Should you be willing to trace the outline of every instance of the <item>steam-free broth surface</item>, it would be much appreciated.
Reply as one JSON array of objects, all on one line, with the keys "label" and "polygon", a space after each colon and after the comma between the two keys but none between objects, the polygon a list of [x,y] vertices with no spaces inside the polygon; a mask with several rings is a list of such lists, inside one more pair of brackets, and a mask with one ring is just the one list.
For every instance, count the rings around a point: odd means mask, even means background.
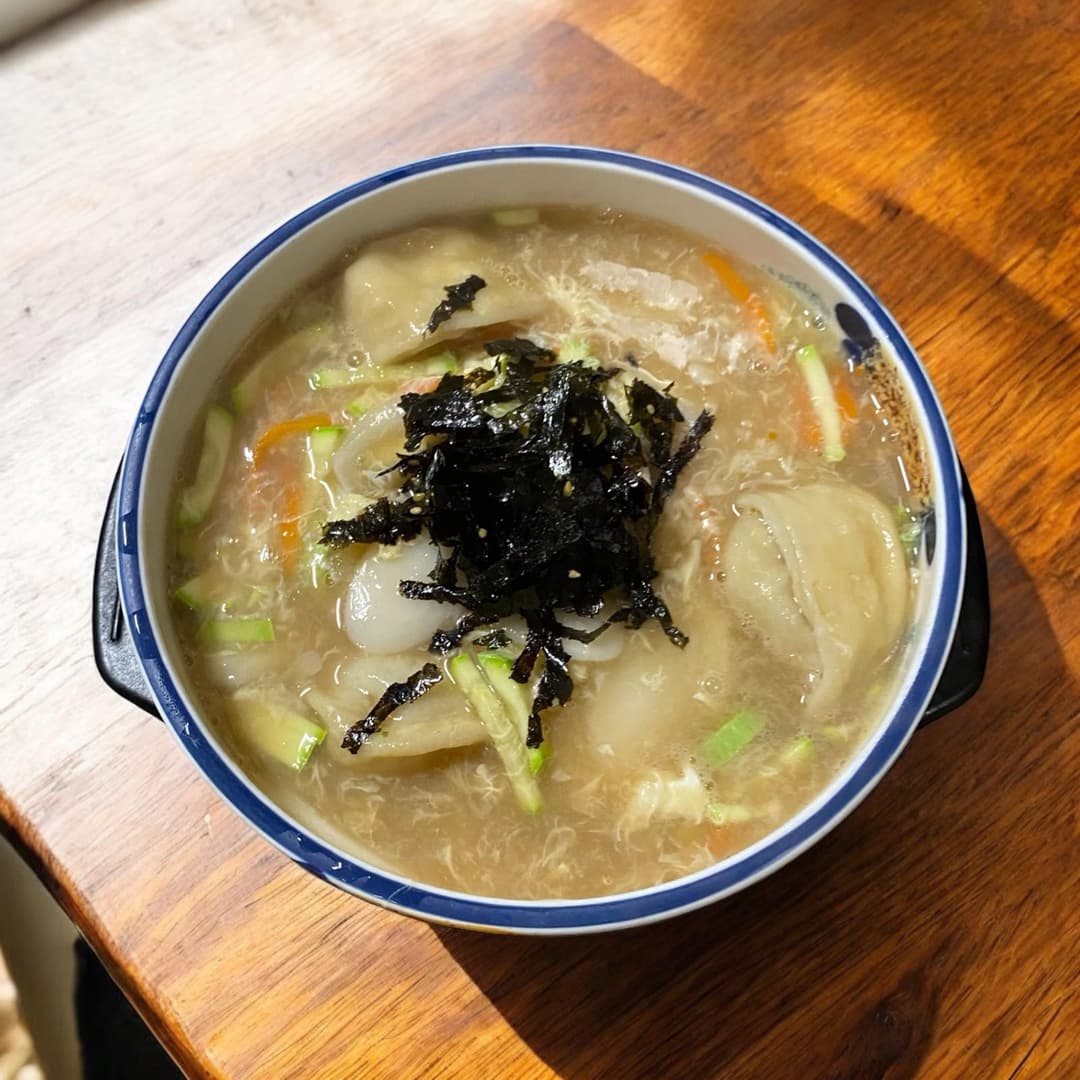
[{"label": "steam-free broth surface", "polygon": [[[803,808],[846,766],[891,699],[909,626],[925,477],[909,423],[882,391],[889,360],[851,356],[811,299],[695,237],[643,219],[588,209],[544,208],[451,219],[387,237],[346,254],[322,279],[281,305],[229,370],[178,483],[173,582],[176,619],[197,697],[215,730],[256,783],[287,811],[346,851],[421,882],[482,895],[536,899],[612,895],[703,869],[763,837]],[[327,522],[354,520],[381,499],[400,500],[401,473],[383,474],[404,452],[402,394],[436,395],[443,376],[465,374],[482,392],[515,366],[485,343],[524,338],[584,372],[614,369],[602,391],[623,414],[633,379],[679,400],[674,447],[705,409],[716,421],[676,481],[651,534],[654,588],[689,643],[675,645],[658,622],[615,622],[588,643],[564,640],[574,689],[569,701],[543,711],[543,751],[491,726],[517,722],[508,671],[526,644],[525,621],[518,615],[478,628],[442,656],[428,649],[435,630],[453,628],[461,608],[398,594],[401,580],[429,581],[440,554],[425,533],[393,544],[321,544]],[[340,744],[392,684],[401,683],[433,663],[442,681],[392,714],[353,754]],[[626,601],[613,593],[597,616],[560,613],[563,625],[594,630]],[[444,291],[473,275],[484,283],[467,306]],[[524,688],[531,695],[545,667],[541,659]],[[500,710],[493,721],[477,694]]]}]

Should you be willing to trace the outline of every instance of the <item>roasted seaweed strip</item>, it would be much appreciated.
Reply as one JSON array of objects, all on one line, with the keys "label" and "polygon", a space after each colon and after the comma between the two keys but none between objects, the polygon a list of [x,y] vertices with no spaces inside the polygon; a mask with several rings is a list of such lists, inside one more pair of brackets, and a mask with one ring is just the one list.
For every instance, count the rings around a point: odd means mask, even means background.
[{"label": "roasted seaweed strip", "polygon": [[341,746],[354,754],[379,730],[385,720],[399,708],[416,700],[442,680],[443,676],[436,664],[428,662],[418,671],[412,674],[405,682],[391,683],[367,716],[350,727],[346,733]]},{"label": "roasted seaweed strip", "polygon": [[[484,348],[495,359],[494,370],[478,369],[467,375],[447,374],[430,392],[405,394],[400,402],[407,439],[395,467],[403,485],[394,499],[380,499],[354,520],[328,523],[322,542],[337,546],[354,542],[397,543],[426,531],[442,554],[430,581],[403,581],[399,587],[404,597],[463,606],[467,613],[435,635],[431,650],[443,653],[456,647],[467,633],[517,614],[525,618],[529,635],[512,671],[517,682],[528,682],[539,665],[528,743],[535,747],[542,739],[541,712],[568,700],[574,690],[563,639],[591,640],[617,622],[633,630],[655,620],[676,646],[688,643],[653,584],[657,574],[650,545],[666,500],[712,426],[713,414],[703,410],[677,443],[676,431],[685,421],[675,396],[634,377],[625,388],[626,409],[617,409],[610,383],[623,369],[558,361],[555,353],[524,338],[491,340]],[[559,623],[559,611],[594,616],[605,607],[615,610],[600,627],[583,635]]]},{"label": "roasted seaweed strip", "polygon": [[445,297],[434,309],[425,327],[425,334],[431,334],[457,311],[471,309],[477,293],[487,285],[484,279],[472,273],[464,281],[444,287]]}]

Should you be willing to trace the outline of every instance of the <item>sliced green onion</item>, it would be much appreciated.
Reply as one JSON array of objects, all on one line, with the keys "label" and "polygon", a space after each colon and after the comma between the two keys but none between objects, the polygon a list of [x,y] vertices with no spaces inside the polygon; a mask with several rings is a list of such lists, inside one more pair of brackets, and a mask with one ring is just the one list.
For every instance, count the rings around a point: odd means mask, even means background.
[{"label": "sliced green onion", "polygon": [[843,460],[845,453],[842,441],[839,411],[830,381],[820,354],[815,346],[807,345],[798,349],[795,356],[806,383],[812,404],[821,427],[823,446],[823,456],[827,462],[837,462]]},{"label": "sliced green onion", "polygon": [[493,211],[492,218],[495,224],[501,227],[523,227],[538,223],[540,215],[538,208],[506,208]]},{"label": "sliced green onion", "polygon": [[297,713],[274,703],[254,698],[232,698],[229,704],[234,729],[244,742],[266,753],[290,768],[300,770],[307,764],[313,752],[322,742],[326,734],[325,729]]},{"label": "sliced green onion", "polygon": [[709,736],[703,746],[704,752],[712,764],[717,765],[725,764],[746,748],[765,726],[765,720],[760,714],[745,707],[737,712]]},{"label": "sliced green onion", "polygon": [[214,404],[208,409],[205,421],[203,443],[194,481],[181,492],[179,499],[178,521],[181,526],[196,524],[205,518],[211,507],[223,474],[233,428],[233,419],[230,413],[221,406]]},{"label": "sliced green onion", "polygon": [[270,618],[254,617],[208,619],[198,630],[198,638],[205,643],[220,644],[239,644],[271,642],[275,640],[274,626]]},{"label": "sliced green onion", "polygon": [[542,811],[542,799],[527,756],[525,742],[516,724],[469,654],[463,652],[454,657],[448,664],[448,672],[476,712],[502,761],[519,806],[528,813],[536,814]]},{"label": "sliced green onion", "polygon": [[354,418],[358,418],[364,415],[368,409],[368,405],[364,399],[359,398],[353,400],[345,407],[345,411]]}]

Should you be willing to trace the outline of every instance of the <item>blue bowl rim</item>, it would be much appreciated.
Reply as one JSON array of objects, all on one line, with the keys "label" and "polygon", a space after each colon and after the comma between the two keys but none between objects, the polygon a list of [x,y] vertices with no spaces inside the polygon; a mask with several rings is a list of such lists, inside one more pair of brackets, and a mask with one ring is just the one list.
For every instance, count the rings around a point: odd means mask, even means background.
[{"label": "blue bowl rim", "polygon": [[[889,312],[859,277],[837,255],[792,221],[749,195],[698,172],[650,158],[615,150],[573,145],[527,144],[477,148],[437,155],[398,166],[334,192],[287,220],[240,258],[213,287],[187,319],[165,353],[147,389],[127,445],[120,482],[117,533],[117,563],[122,604],[146,678],[163,717],[214,789],[248,822],[295,861],[320,878],[400,912],[432,921],[492,930],[563,934],[613,929],[653,921],[695,908],[732,893],[781,867],[831,829],[865,797],[907,743],[934,690],[952,640],[962,593],[966,534],[957,455],[938,400],[919,359]],[[355,861],[296,826],[263,795],[241,780],[223,754],[203,734],[196,718],[187,711],[160,650],[146,611],[137,525],[145,461],[152,425],[174,371],[203,325],[242,279],[279,246],[320,217],[361,196],[421,174],[485,162],[541,160],[592,162],[639,171],[695,188],[739,208],[786,236],[833,273],[882,330],[896,359],[905,368],[927,421],[926,431],[940,466],[941,499],[935,509],[949,543],[938,544],[943,588],[916,676],[861,764],[814,812],[795,825],[709,870],[653,888],[611,897],[566,901],[520,901],[473,897],[407,882]]]}]

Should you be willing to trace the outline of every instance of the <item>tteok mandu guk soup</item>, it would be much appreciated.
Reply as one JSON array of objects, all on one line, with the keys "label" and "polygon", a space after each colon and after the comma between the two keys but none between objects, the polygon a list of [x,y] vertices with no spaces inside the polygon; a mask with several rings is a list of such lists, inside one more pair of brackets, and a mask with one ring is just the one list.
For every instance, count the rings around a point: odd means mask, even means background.
[{"label": "tteok mandu guk soup", "polygon": [[844,768],[892,699],[910,626],[927,477],[889,358],[842,342],[807,297],[692,235],[643,219],[591,209],[530,207],[440,221],[368,242],[273,312],[218,386],[177,483],[171,568],[176,622],[201,710],[244,771],[284,810],[349,853],[423,883],[481,895],[520,898],[586,897],[625,892],[696,872],[762,838],[801,809]]}]

